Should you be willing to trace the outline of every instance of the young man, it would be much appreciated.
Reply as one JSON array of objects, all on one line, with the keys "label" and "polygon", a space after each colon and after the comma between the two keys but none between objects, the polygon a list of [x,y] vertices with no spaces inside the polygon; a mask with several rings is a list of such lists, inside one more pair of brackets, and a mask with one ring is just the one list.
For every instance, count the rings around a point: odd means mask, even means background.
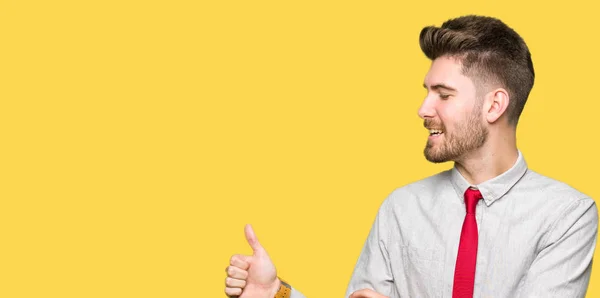
[{"label": "young man", "polygon": [[[446,21],[441,27],[425,27],[420,33],[420,47],[432,63],[424,81],[428,93],[418,112],[430,134],[425,149],[425,159],[436,163],[454,161],[453,168],[395,190],[382,204],[356,265],[345,296],[354,298],[365,297],[584,297],[589,281],[596,242],[598,218],[596,203],[584,194],[565,184],[530,170],[516,144],[516,126],[534,82],[534,71],[528,47],[520,36],[498,19],[480,16],[465,16]],[[278,279],[275,269],[266,252],[259,244],[250,227],[246,227],[246,236],[254,251],[254,256],[233,255],[228,270],[225,293],[242,297],[283,297],[290,292],[289,286]],[[291,297],[303,297],[294,290]]]}]

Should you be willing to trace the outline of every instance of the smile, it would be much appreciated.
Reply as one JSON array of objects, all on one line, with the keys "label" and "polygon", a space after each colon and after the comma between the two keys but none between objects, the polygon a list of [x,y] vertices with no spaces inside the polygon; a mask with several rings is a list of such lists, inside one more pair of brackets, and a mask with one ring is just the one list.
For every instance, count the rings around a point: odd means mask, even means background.
[{"label": "smile", "polygon": [[429,130],[430,136],[437,136],[442,134],[444,132],[441,130],[431,129]]}]

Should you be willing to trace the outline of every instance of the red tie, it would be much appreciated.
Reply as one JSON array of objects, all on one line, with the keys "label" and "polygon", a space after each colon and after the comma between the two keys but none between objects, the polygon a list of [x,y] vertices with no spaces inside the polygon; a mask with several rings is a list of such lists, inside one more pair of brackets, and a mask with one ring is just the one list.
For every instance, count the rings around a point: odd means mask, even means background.
[{"label": "red tie", "polygon": [[466,215],[463,223],[455,269],[453,292],[453,298],[472,298],[473,294],[477,255],[478,243],[478,232],[475,213],[477,203],[482,196],[479,190],[468,188],[465,194]]}]

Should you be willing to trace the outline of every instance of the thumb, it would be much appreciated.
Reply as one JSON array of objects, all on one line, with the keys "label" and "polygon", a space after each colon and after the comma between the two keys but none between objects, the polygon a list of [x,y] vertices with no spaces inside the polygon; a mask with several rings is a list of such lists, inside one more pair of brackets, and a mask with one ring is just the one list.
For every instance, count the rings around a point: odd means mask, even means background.
[{"label": "thumb", "polygon": [[259,242],[250,224],[245,225],[245,234],[247,241],[255,254],[264,251],[264,249],[260,243]]}]

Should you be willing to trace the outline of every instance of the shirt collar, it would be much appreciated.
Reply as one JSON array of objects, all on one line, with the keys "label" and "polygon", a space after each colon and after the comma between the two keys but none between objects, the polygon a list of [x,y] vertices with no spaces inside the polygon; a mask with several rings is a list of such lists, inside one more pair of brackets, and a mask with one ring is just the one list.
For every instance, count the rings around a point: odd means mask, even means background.
[{"label": "shirt collar", "polygon": [[520,150],[519,149],[517,160],[513,166],[507,171],[500,175],[476,185],[470,185],[457,169],[456,166],[451,169],[451,181],[456,192],[462,203],[464,200],[464,194],[468,187],[473,187],[478,188],[481,192],[484,200],[487,206],[491,205],[495,200],[499,199],[507,193],[520,179],[526,172],[528,167]]}]

